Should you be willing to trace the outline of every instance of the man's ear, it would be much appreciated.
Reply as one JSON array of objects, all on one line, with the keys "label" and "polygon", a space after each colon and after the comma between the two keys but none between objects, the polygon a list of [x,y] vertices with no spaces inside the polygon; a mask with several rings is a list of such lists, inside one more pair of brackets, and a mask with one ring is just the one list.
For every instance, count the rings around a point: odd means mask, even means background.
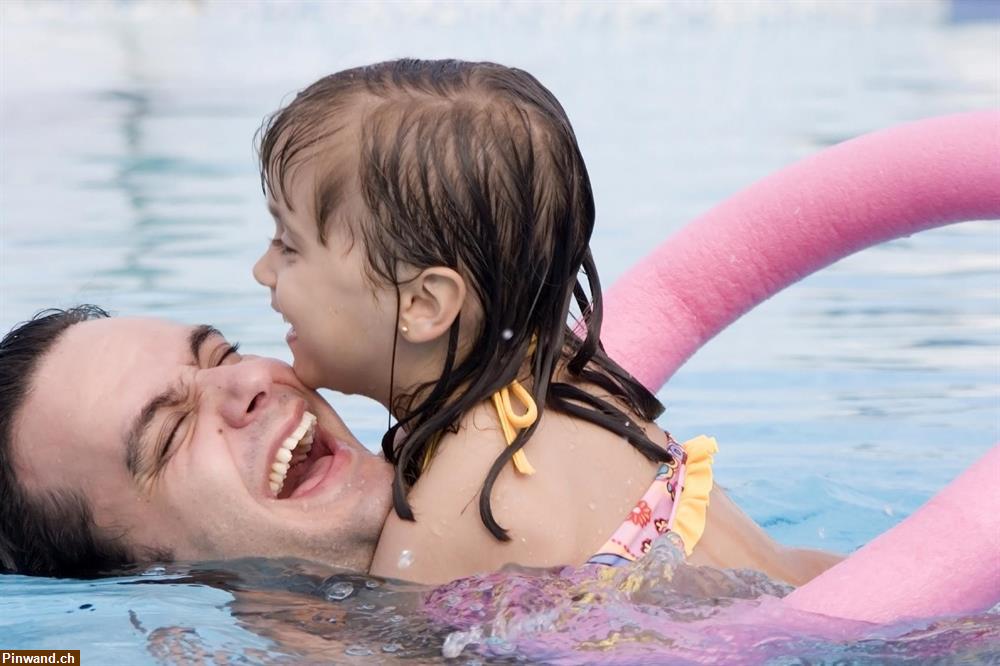
[{"label": "man's ear", "polygon": [[415,278],[400,285],[400,307],[399,324],[402,337],[413,343],[422,343],[432,341],[447,333],[464,305],[467,291],[464,279],[458,272],[450,268],[438,266],[422,270]]}]

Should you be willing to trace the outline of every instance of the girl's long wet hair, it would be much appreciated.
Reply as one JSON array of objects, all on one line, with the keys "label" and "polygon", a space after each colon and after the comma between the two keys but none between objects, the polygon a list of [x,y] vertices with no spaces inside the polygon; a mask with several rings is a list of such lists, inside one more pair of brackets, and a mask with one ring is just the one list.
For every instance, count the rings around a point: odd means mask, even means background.
[{"label": "girl's long wet hair", "polygon": [[[347,181],[356,175],[338,173],[338,162],[321,157],[323,144],[351,126],[360,134],[356,177],[367,212],[355,226],[363,238],[371,279],[398,286],[397,265],[452,267],[462,275],[481,306],[482,320],[467,354],[457,357],[460,318],[451,327],[447,354],[440,378],[390,402],[399,420],[382,437],[384,456],[395,465],[393,505],[400,518],[414,520],[405,492],[419,478],[427,451],[445,431],[455,428],[464,413],[516,379],[527,380],[540,417],[495,459],[482,486],[479,505],[482,522],[501,541],[509,538],[494,518],[489,498],[497,475],[531,436],[545,407],[583,419],[623,437],[651,461],[667,461],[668,453],[645,436],[641,425],[611,402],[578,387],[578,382],[593,384],[622,402],[639,419],[654,420],[664,409],[654,396],[605,354],[599,338],[603,311],[599,278],[589,246],[595,215],[590,180],[570,122],[557,99],[528,72],[491,63],[404,59],[343,71],[317,81],[265,122],[260,135],[261,178],[264,189],[280,196],[295,165],[315,156],[329,171],[317,177],[315,208],[319,237],[325,243],[327,219],[349,191]],[[562,366],[576,384],[553,381],[557,366]],[[527,361],[530,377],[517,377]]]}]

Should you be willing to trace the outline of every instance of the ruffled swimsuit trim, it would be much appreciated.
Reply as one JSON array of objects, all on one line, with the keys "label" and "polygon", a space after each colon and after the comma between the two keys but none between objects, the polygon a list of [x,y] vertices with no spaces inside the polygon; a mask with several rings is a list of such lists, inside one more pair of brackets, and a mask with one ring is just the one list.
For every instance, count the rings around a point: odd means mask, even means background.
[{"label": "ruffled swimsuit trim", "polygon": [[678,535],[684,544],[686,554],[690,556],[704,532],[710,495],[713,485],[712,463],[718,447],[715,439],[703,435],[694,438],[680,445],[672,441],[667,448],[672,460],[661,465],[651,485],[620,526],[588,563],[617,566],[632,562],[642,557],[657,538],[671,531]]}]

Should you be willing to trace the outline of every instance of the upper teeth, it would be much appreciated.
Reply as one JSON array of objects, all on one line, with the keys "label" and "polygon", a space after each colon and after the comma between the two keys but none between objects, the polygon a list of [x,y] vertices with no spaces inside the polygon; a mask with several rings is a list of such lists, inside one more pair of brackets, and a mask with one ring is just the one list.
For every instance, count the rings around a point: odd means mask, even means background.
[{"label": "upper teeth", "polygon": [[305,459],[312,448],[317,418],[309,412],[304,412],[301,420],[298,425],[277,450],[271,469],[269,477],[269,484],[272,492],[276,495],[281,491],[287,473],[291,465]]}]

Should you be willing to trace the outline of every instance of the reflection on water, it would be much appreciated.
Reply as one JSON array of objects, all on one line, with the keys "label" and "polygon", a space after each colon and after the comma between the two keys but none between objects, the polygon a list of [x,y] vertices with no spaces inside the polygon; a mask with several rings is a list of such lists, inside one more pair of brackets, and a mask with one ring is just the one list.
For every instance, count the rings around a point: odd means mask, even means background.
[{"label": "reflection on water", "polygon": [[[1000,650],[1000,607],[969,617],[905,621],[879,626],[790,611],[779,601],[790,589],[755,572],[691,567],[683,563],[681,548],[662,539],[642,561],[621,569],[600,568],[536,570],[510,568],[497,574],[468,578],[435,588],[384,580],[301,562],[248,560],[217,565],[154,567],[140,573],[65,587],[61,601],[44,598],[44,588],[21,580],[38,594],[32,614],[34,624],[50,619],[61,623],[68,641],[83,618],[113,607],[126,617],[128,641],[108,640],[100,645],[112,663],[134,663],[137,654],[170,663],[214,662],[255,664],[366,663],[400,659],[413,663],[525,663],[811,664],[820,663],[882,664],[944,661],[948,663],[993,663]],[[209,623],[190,601],[212,599],[236,621],[233,627]],[[152,598],[195,614],[165,617],[148,601]],[[3,586],[17,593],[18,578],[8,577]]]},{"label": "reflection on water", "polygon": [[[766,174],[836,142],[879,128],[932,115],[1000,106],[997,23],[980,14],[996,2],[845,3],[791,2],[480,4],[270,3],[33,3],[0,2],[0,329],[42,308],[91,300],[120,312],[212,323],[253,351],[288,358],[282,326],[249,272],[271,231],[255,171],[251,138],[265,115],[307,82],[342,67],[403,55],[489,59],[524,67],[552,88],[572,118],[591,172],[599,214],[593,245],[605,284],[692,217]],[[718,476],[750,514],[785,543],[849,552],[901,520],[1000,437],[1000,227],[986,220],[934,231],[866,251],[810,278],[745,317],[696,356],[667,386],[665,426],[677,435],[711,432],[724,444]],[[830,638],[824,623],[796,623],[782,615],[769,582],[675,566],[672,578],[631,593],[551,572],[514,572],[431,591],[283,563],[248,563],[92,581],[0,578],[0,645],[25,648],[81,646],[86,660],[129,663],[222,654],[232,662],[363,661],[398,655],[433,661],[475,635],[462,659],[557,660],[664,657],[680,662],[714,655],[737,662],[744,652],[779,665],[843,658],[862,663],[958,656],[988,662],[999,648],[996,613],[875,630],[855,642]],[[385,425],[384,411],[361,399],[335,396],[336,405],[363,440],[376,447]],[[764,620],[748,629],[725,613],[744,612]],[[444,617],[424,600],[447,605],[455,612]],[[600,645],[616,632],[619,637],[611,653]]]}]

